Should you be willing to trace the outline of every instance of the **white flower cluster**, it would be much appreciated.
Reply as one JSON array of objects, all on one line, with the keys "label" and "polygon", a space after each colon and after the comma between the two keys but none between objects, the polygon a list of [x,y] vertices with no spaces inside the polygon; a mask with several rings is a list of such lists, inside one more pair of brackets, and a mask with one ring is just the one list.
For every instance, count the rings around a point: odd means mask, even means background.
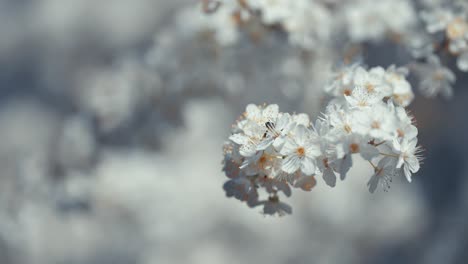
[{"label": "white flower cluster", "polygon": [[305,48],[317,47],[318,44],[322,44],[328,42],[331,32],[333,32],[334,22],[331,11],[326,8],[324,4],[319,1],[301,0],[292,1],[288,0],[278,0],[274,1],[266,0],[250,0],[248,3],[251,9],[261,14],[261,21],[266,25],[281,25],[284,30],[289,33],[289,39],[292,44]]},{"label": "white flower cluster", "polygon": [[305,48],[317,46],[317,44],[328,41],[330,33],[330,28],[333,27],[333,21],[331,13],[323,4],[318,1],[300,0],[293,1],[285,0],[250,0],[228,1],[212,1],[208,0],[202,2],[204,9],[208,15],[203,18],[204,23],[198,24],[198,28],[203,28],[213,31],[219,44],[224,45],[229,45],[235,43],[239,37],[238,29],[241,25],[246,24],[256,18],[264,25],[268,27],[280,26],[284,31],[288,32],[291,43]]},{"label": "white flower cluster", "polygon": [[442,33],[444,37],[442,43],[437,43],[438,49],[445,49],[452,55],[457,57],[457,67],[462,71],[468,72],[468,3],[460,1],[448,7],[445,7],[440,4],[435,6],[428,10],[421,12],[421,17],[425,24],[426,31],[430,34]]},{"label": "white flower cluster", "polygon": [[[207,0],[202,1],[205,11],[209,14],[204,21],[204,27],[215,32],[216,38],[221,45],[233,44],[238,38],[237,27],[247,21],[258,20],[264,26],[282,30],[287,33],[290,43],[308,50],[314,50],[319,46],[327,46],[332,40],[340,39],[344,36],[348,38],[353,42],[378,41],[386,38],[389,34],[402,35],[416,22],[415,11],[409,0],[383,0],[379,1],[367,0],[350,0],[345,3],[335,3],[324,0],[250,0],[224,1]],[[391,9],[395,12],[387,12]]]},{"label": "white flower cluster", "polygon": [[[178,20],[188,32],[200,31],[200,29],[207,30],[213,33],[216,40],[220,45],[225,46],[231,45],[238,41],[239,37],[238,27],[242,22],[248,20],[249,14],[245,9],[238,5],[237,1],[202,1],[201,6],[199,5],[195,9],[191,7],[184,9],[179,15]],[[205,10],[204,14],[200,9]]]},{"label": "white flower cluster", "polygon": [[[349,0],[344,2],[321,0],[245,0],[229,1],[203,0],[206,14],[200,14],[199,9],[191,12],[197,12],[198,20],[183,15],[179,20],[193,32],[207,30],[213,33],[218,44],[223,45],[236,44],[245,33],[255,41],[272,31],[281,32],[293,46],[314,54],[340,54],[348,48],[344,43],[356,45],[368,44],[377,45],[385,40],[393,40],[394,43],[409,49],[413,57],[409,69],[413,70],[419,80],[418,87],[425,96],[434,97],[440,95],[451,98],[456,77],[453,71],[443,65],[448,65],[451,58],[456,57],[457,67],[462,71],[468,71],[468,3],[462,0],[444,1],[421,1],[420,5],[409,0]],[[415,7],[422,7],[423,11],[418,14]],[[401,99],[408,101],[413,97],[409,98]],[[187,23],[190,19],[194,23]]]},{"label": "white flower cluster", "polygon": [[351,64],[340,69],[334,74],[332,82],[325,87],[325,91],[329,94],[343,100],[346,99],[352,107],[367,106],[376,102],[380,101],[384,98],[391,98],[394,103],[405,107],[409,105],[413,99],[414,95],[410,83],[405,79],[408,74],[408,69],[404,67],[397,67],[393,65],[385,69],[381,67],[375,67],[368,70],[356,64]]},{"label": "white flower cluster", "polygon": [[355,1],[348,1],[343,11],[345,23],[350,40],[355,42],[372,41],[378,41],[383,39],[390,34],[400,35],[407,31],[412,26],[415,24],[416,20],[415,12],[410,1],[406,0],[382,0],[378,1],[370,0],[357,0]]},{"label": "white flower cluster", "polygon": [[456,76],[452,70],[446,66],[452,58],[456,58],[457,69],[466,72],[468,71],[468,2],[454,0],[449,3],[438,1],[432,1],[424,3],[425,8],[419,13],[424,27],[410,36],[407,44],[412,54],[418,61],[412,64],[411,70],[415,73],[419,80],[419,88],[424,95],[430,97],[434,97],[440,94],[449,99],[453,94],[453,89],[452,87],[456,80]]},{"label": "white flower cluster", "polygon": [[[228,197],[233,196],[252,207],[263,205],[265,214],[278,214],[291,213],[291,207],[280,201],[278,195],[280,191],[288,197],[291,193],[290,186],[309,191],[316,183],[315,176],[322,175],[326,184],[334,188],[338,173],[343,180],[352,165],[352,154],[358,154],[373,167],[374,172],[368,183],[369,191],[373,193],[380,184],[386,192],[393,177],[403,175],[411,183],[411,176],[419,170],[421,159],[419,155],[420,149],[417,145],[417,130],[403,106],[408,104],[410,100],[405,95],[411,94],[411,88],[404,76],[404,71],[393,66],[386,70],[379,67],[368,70],[356,65],[352,65],[338,74],[327,90],[336,97],[329,103],[324,114],[313,125],[306,114],[291,114],[279,112],[278,105],[266,105],[262,106],[248,105],[246,111],[234,127],[229,141],[225,146],[224,172],[231,179],[223,185]],[[264,188],[268,194],[268,200],[259,200],[258,188]],[[404,88],[405,100],[397,93]]]},{"label": "white flower cluster", "polygon": [[451,98],[453,94],[453,89],[452,85],[456,82],[456,77],[453,71],[443,65],[442,64],[439,57],[433,54],[431,54],[425,58],[425,63],[415,63],[412,68],[412,72],[418,77],[419,81],[418,88],[422,94],[428,97],[434,97],[440,94],[446,98]]}]

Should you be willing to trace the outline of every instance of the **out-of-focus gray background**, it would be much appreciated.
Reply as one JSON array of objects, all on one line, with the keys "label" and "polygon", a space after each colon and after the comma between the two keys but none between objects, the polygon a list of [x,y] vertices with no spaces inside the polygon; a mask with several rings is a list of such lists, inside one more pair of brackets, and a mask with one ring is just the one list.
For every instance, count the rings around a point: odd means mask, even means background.
[{"label": "out-of-focus gray background", "polygon": [[[187,0],[115,0],[111,1],[73,0],[1,0],[0,5],[0,264],[213,263],[466,263],[468,256],[468,150],[467,130],[468,76],[458,72],[453,100],[426,99],[418,95],[410,108],[418,121],[419,141],[425,148],[423,165],[411,184],[399,179],[387,193],[369,194],[365,185],[372,171],[366,166],[356,166],[347,180],[330,190],[322,181],[311,193],[295,192],[289,202],[293,207],[293,215],[279,218],[265,217],[258,211],[225,196],[221,186],[226,179],[221,171],[222,145],[229,135],[231,125],[247,103],[278,103],[282,111],[305,111],[315,118],[320,110],[320,87],[310,87],[302,76],[311,73],[301,71],[294,59],[299,55],[277,35],[265,37],[263,44],[245,43],[223,50],[200,37],[192,39],[173,33],[177,11],[194,2]],[[404,61],[399,51],[378,43],[363,53],[368,65],[390,65],[393,59]]]}]

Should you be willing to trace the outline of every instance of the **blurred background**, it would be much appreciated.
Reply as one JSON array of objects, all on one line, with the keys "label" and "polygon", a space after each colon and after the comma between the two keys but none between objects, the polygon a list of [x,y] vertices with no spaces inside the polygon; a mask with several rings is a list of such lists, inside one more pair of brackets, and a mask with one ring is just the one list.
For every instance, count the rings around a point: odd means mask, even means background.
[{"label": "blurred background", "polygon": [[[234,45],[220,45],[209,32],[202,30],[201,7],[191,0],[121,0],[103,1],[81,0],[0,0],[0,264],[83,264],[230,263],[466,263],[468,258],[468,152],[467,130],[468,74],[456,71],[457,78],[452,99],[424,98],[418,94],[410,109],[418,121],[419,141],[425,148],[423,165],[411,184],[399,179],[388,192],[368,193],[366,183],[372,172],[368,166],[355,166],[346,181],[331,190],[320,178],[316,188],[309,193],[296,191],[288,202],[293,208],[293,214],[285,217],[267,217],[235,200],[226,198],[222,186],[227,179],[221,170],[223,142],[228,138],[232,124],[248,103],[277,103],[284,112],[306,112],[315,120],[323,105],[322,88],[341,54],[330,47],[311,52],[290,45],[284,33],[254,23],[249,26]],[[370,66],[407,63],[409,54],[388,41],[364,41],[361,48],[362,61]],[[337,7],[339,1],[328,0],[325,5]]]}]

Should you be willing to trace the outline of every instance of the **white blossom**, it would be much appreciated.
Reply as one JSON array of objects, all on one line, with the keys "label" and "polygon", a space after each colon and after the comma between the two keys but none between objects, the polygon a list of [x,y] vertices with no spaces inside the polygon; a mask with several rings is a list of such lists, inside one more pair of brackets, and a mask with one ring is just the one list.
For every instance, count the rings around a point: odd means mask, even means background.
[{"label": "white blossom", "polygon": [[387,83],[391,87],[393,101],[398,104],[405,107],[411,103],[414,98],[414,94],[412,90],[411,85],[406,78],[409,72],[408,68],[402,67],[397,68],[395,65],[391,65],[386,71],[384,77]]},{"label": "white blossom", "polygon": [[273,215],[278,214],[276,215],[282,216],[286,214],[291,214],[292,210],[291,206],[287,205],[287,204],[280,201],[279,200],[277,196],[273,196],[268,199],[268,200],[263,202],[264,207],[262,212],[266,215]]},{"label": "white blossom", "polygon": [[417,145],[417,138],[410,140],[404,138],[400,140],[396,139],[393,140],[393,149],[396,154],[399,155],[398,159],[397,168],[403,168],[404,174],[409,183],[411,181],[412,173],[416,173],[420,167],[420,159],[421,159],[419,155],[421,150]]},{"label": "white blossom", "polygon": [[[380,184],[387,191],[393,178],[403,175],[411,182],[411,175],[419,170],[420,148],[416,146],[418,130],[403,106],[394,104],[391,96],[374,95],[381,89],[398,89],[397,85],[408,86],[403,81],[407,73],[392,66],[387,71],[382,68],[374,68],[369,72],[362,67],[356,79],[360,86],[353,89],[353,93],[343,101],[331,100],[324,113],[311,126],[308,114],[291,114],[279,112],[278,105],[268,105],[258,106],[250,104],[233,129],[233,133],[225,148],[224,170],[230,180],[224,186],[227,194],[247,203],[251,207],[263,205],[263,214],[284,215],[292,212],[291,207],[279,200],[278,192],[282,192],[287,196],[291,196],[291,187],[310,191],[317,185],[315,176],[320,176],[329,187],[336,187],[338,174],[343,181],[353,164],[353,155],[358,154],[372,166],[374,173],[368,183],[369,192],[374,192]],[[356,91],[364,93],[369,97],[373,95],[372,101],[366,101],[365,105],[357,104],[349,99]],[[365,89],[366,85],[374,85],[376,89]],[[267,196],[259,194],[262,188]],[[399,80],[388,80],[396,77]],[[336,96],[342,98],[341,93]]]},{"label": "white blossom", "polygon": [[286,138],[290,132],[296,124],[296,123],[291,120],[291,116],[287,113],[280,115],[276,120],[272,121],[268,121],[264,124],[267,129],[262,140],[258,146],[257,145],[257,150],[264,150],[271,145],[278,150],[284,145]]},{"label": "white blossom", "polygon": [[397,129],[396,124],[395,115],[394,115],[392,106],[393,105],[389,104],[380,103],[371,108],[365,109],[355,114],[356,122],[355,129],[356,133],[363,135],[368,135],[374,139],[384,140],[388,140],[392,139],[393,132]]},{"label": "white blossom", "polygon": [[442,65],[439,58],[434,55],[432,55],[427,58],[427,63],[420,63],[414,65],[413,69],[419,79],[419,88],[421,92],[425,95],[429,97],[434,97],[440,94],[445,97],[448,98],[452,97],[453,93],[452,85],[456,81],[456,77],[454,73],[448,68]]},{"label": "white blossom", "polygon": [[316,140],[310,130],[305,127],[299,124],[293,132],[294,137],[287,140],[281,151],[281,154],[286,156],[283,161],[282,168],[285,172],[290,173],[294,173],[300,169],[302,173],[307,175],[311,175],[315,173],[316,166],[316,162],[315,158],[320,155],[320,149]]},{"label": "white blossom", "polygon": [[405,34],[408,29],[415,23],[416,19],[415,12],[410,2],[406,0],[383,0],[379,1],[367,0],[361,0],[357,1],[350,1],[345,6],[344,15],[347,27],[347,30],[351,40],[356,42],[369,41],[379,41],[386,37],[387,33]]},{"label": "white blossom", "polygon": [[435,39],[434,43],[438,45],[439,52],[443,52],[448,51],[453,56],[457,57],[457,67],[462,71],[468,71],[468,3],[460,2],[447,6],[443,6],[440,3],[435,5],[428,9],[421,12],[421,19],[425,22],[427,33],[434,34],[439,32],[443,32],[444,38],[442,42],[437,42]]},{"label": "white blossom", "polygon": [[393,178],[398,176],[402,172],[396,167],[397,159],[390,157],[385,157],[380,160],[378,164],[374,169],[374,173],[371,177],[367,184],[368,188],[369,188],[369,192],[374,193],[378,186],[381,186],[384,191],[388,191],[390,189],[390,185],[393,180]]}]

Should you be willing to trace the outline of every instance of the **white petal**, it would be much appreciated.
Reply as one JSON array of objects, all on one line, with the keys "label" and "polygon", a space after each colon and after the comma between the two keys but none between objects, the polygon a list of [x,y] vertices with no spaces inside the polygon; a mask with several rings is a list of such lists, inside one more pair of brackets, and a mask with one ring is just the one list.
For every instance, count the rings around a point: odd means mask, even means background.
[{"label": "white petal", "polygon": [[405,176],[408,182],[411,182],[412,181],[411,177],[411,173],[408,167],[406,165],[403,169]]},{"label": "white petal", "polygon": [[283,130],[288,128],[291,121],[290,117],[291,116],[287,113],[284,114],[280,116],[282,117],[278,118],[276,125],[277,130]]},{"label": "white petal", "polygon": [[280,203],[279,201],[278,206],[282,213],[283,212],[288,214],[292,214],[292,210],[291,206],[288,205],[288,204],[281,202]]},{"label": "white petal", "polygon": [[295,130],[295,140],[299,146],[304,146],[307,139],[308,133],[308,131],[306,127],[302,125],[298,125]]},{"label": "white petal", "polygon": [[239,145],[243,145],[248,143],[249,139],[249,138],[242,134],[238,133],[238,134],[231,135],[229,138],[230,140]]},{"label": "white petal", "polygon": [[384,75],[386,71],[385,70],[385,69],[379,66],[378,67],[374,67],[369,70],[370,76],[374,79],[381,79]]},{"label": "white petal", "polygon": [[355,98],[352,96],[345,96],[346,101],[347,101],[350,106],[350,107],[354,107],[358,105],[359,101]]},{"label": "white petal", "polygon": [[286,141],[284,137],[280,137],[276,138],[273,142],[273,146],[277,151],[281,151]]},{"label": "white petal", "polygon": [[302,160],[301,165],[301,170],[304,174],[309,176],[310,175],[315,174],[316,167],[315,164],[315,160],[311,158],[307,157],[306,157]]},{"label": "white petal", "polygon": [[246,110],[247,118],[250,119],[259,119],[261,116],[261,112],[257,105],[253,104],[249,104],[248,106],[247,104]]},{"label": "white petal", "polygon": [[403,155],[400,155],[398,159],[398,161],[396,165],[396,168],[400,168],[402,167],[404,163],[404,159]]},{"label": "white petal", "polygon": [[342,159],[346,154],[346,152],[343,144],[342,143],[338,143],[340,144],[336,145],[335,150],[336,155],[338,159]]},{"label": "white petal", "polygon": [[364,85],[367,80],[368,76],[368,74],[366,70],[364,68],[360,67],[358,68],[357,68],[354,74],[354,83],[357,85]]},{"label": "white petal", "polygon": [[263,213],[265,214],[272,215],[276,213],[277,211],[277,207],[275,203],[271,202],[267,202],[264,204]]},{"label": "white petal", "polygon": [[402,148],[401,147],[400,140],[399,142],[398,138],[394,138],[392,142],[392,146],[394,150],[398,153],[400,153]]},{"label": "white petal", "polygon": [[322,176],[327,185],[331,187],[335,187],[336,183],[336,176],[333,170],[329,168],[325,169]]},{"label": "white petal", "polygon": [[283,192],[287,197],[291,196],[291,189],[289,185],[286,181],[276,181],[275,184],[278,190],[284,191]]},{"label": "white petal", "polygon": [[420,167],[419,161],[415,156],[411,156],[406,159],[406,165],[412,173],[417,173],[415,172],[419,171]]},{"label": "white petal", "polygon": [[411,140],[415,138],[418,134],[418,130],[414,125],[410,125],[406,130],[405,133],[405,137],[409,139],[407,140]]},{"label": "white petal", "polygon": [[299,146],[293,140],[289,139],[287,139],[282,148],[280,153],[283,155],[288,155],[292,153],[296,152],[296,151]]},{"label": "white petal", "polygon": [[250,144],[243,145],[240,147],[239,152],[242,156],[246,157],[250,157],[254,155],[255,155],[256,151],[257,153],[256,146],[254,144],[248,143]]},{"label": "white petal", "polygon": [[339,170],[341,180],[344,180],[346,176],[347,172],[348,172],[352,165],[352,159],[351,155],[346,155],[340,160],[339,165]]},{"label": "white petal", "polygon": [[298,179],[297,179],[294,185],[294,187],[300,188],[305,191],[311,191],[314,186],[316,185],[316,181],[314,176],[302,176]]},{"label": "white petal", "polygon": [[298,125],[309,126],[310,122],[309,116],[306,114],[302,113],[294,116],[294,120]]},{"label": "white petal", "polygon": [[459,56],[457,60],[457,65],[460,70],[460,71],[467,72],[468,72],[468,52],[465,52]]},{"label": "white petal", "polygon": [[321,150],[319,145],[311,143],[308,143],[305,149],[307,157],[315,158],[321,155]]},{"label": "white petal", "polygon": [[262,113],[263,117],[264,118],[268,120],[274,120],[277,118],[279,110],[279,108],[277,104],[273,104],[269,105],[264,109]]},{"label": "white petal", "polygon": [[301,165],[301,161],[298,156],[294,155],[290,155],[283,160],[282,166],[282,170],[287,173],[291,173],[290,174],[295,172],[299,169]]},{"label": "white petal", "polygon": [[374,146],[372,146],[366,143],[360,145],[360,153],[362,157],[366,160],[370,160],[375,157],[379,155],[379,150]]},{"label": "white petal", "polygon": [[245,159],[242,163],[240,167],[238,168],[242,169],[245,169],[249,165],[251,160],[249,159]]},{"label": "white petal", "polygon": [[417,142],[417,138],[415,138],[411,139],[408,143],[408,147],[407,149],[412,151],[413,150],[416,148]]},{"label": "white petal", "polygon": [[374,193],[378,185],[380,179],[382,178],[375,174],[374,174],[367,183],[368,188],[370,193]]},{"label": "white petal", "polygon": [[268,137],[264,139],[257,145],[257,150],[264,150],[268,148],[274,141],[273,137]]}]

